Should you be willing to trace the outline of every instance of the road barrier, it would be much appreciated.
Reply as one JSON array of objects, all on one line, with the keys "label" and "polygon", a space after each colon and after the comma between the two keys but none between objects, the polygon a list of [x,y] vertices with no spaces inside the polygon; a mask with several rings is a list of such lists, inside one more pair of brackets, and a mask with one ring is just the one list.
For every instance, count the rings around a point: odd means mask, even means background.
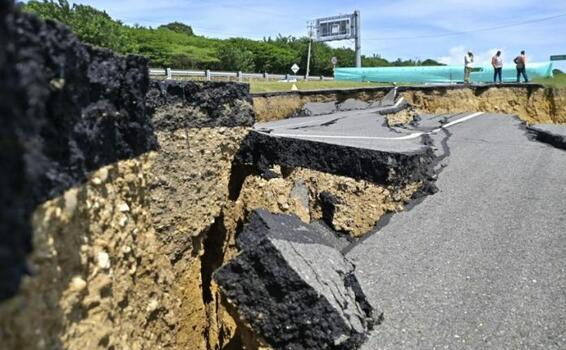
[{"label": "road barrier", "polygon": [[217,71],[206,70],[202,71],[194,70],[179,70],[167,68],[150,68],[149,73],[151,77],[157,78],[161,77],[165,79],[179,79],[202,80],[215,80],[234,81],[257,80],[295,80],[299,81],[303,80],[334,80],[334,77],[316,76],[309,76],[307,79],[303,76],[288,74],[253,73]]},{"label": "road barrier", "polygon": [[[396,67],[341,68],[335,68],[335,74],[336,80],[359,81],[365,81],[385,83],[389,83],[393,82],[423,84],[432,83],[442,84],[449,83],[463,82],[464,78],[464,66],[456,65],[449,66],[418,66]],[[530,61],[526,68],[529,79],[538,78],[545,78],[552,77],[553,66],[551,62],[535,63]],[[480,82],[493,82],[494,74],[494,70],[490,64],[475,66],[471,73],[471,81],[475,83]],[[502,68],[502,80],[509,83],[517,81],[517,72],[514,64],[508,64]]]}]

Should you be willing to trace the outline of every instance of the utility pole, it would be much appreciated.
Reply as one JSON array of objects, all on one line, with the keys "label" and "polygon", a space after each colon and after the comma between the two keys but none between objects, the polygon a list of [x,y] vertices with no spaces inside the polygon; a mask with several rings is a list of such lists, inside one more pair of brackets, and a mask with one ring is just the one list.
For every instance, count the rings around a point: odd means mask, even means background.
[{"label": "utility pole", "polygon": [[308,28],[309,30],[309,42],[307,60],[306,71],[305,80],[309,80],[308,79],[310,72],[310,71],[311,51],[313,42],[313,27],[312,23],[309,22]]},{"label": "utility pole", "polygon": [[355,33],[355,57],[356,65],[357,69],[362,67],[361,52],[361,24],[360,11],[356,10],[354,13],[355,25],[354,23]]}]

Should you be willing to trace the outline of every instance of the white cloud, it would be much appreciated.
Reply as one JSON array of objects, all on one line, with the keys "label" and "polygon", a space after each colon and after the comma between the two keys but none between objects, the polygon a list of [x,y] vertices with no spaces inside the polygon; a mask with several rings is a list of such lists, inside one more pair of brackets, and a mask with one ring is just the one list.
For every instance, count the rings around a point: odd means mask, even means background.
[{"label": "white cloud", "polygon": [[[466,55],[469,49],[462,45],[450,48],[448,55],[439,57],[438,61],[444,64],[451,65],[463,65],[465,55]],[[472,50],[474,54],[474,60],[475,64],[481,65],[486,64],[490,64],[492,56],[500,49],[494,48],[479,52],[475,52]],[[501,49],[503,58],[505,63],[505,50]],[[511,57],[507,57],[507,61],[511,61]]]}]

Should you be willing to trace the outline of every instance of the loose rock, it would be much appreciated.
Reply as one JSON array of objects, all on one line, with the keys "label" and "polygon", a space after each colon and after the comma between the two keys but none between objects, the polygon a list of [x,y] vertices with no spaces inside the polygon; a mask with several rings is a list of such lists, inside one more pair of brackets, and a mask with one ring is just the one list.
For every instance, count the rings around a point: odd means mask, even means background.
[{"label": "loose rock", "polygon": [[337,112],[336,102],[310,102],[305,104],[301,110],[295,115],[298,117],[303,117],[323,115],[330,114]]},{"label": "loose rock", "polygon": [[341,111],[346,111],[359,110],[368,109],[370,105],[366,102],[354,99],[347,99],[347,100],[339,104],[338,105],[338,110]]}]

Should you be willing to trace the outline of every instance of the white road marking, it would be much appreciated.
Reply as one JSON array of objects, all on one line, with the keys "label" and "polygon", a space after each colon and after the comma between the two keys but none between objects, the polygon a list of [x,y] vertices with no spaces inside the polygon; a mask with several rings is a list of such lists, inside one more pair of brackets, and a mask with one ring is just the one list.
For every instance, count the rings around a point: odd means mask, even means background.
[{"label": "white road marking", "polygon": [[360,136],[352,136],[330,135],[321,135],[299,134],[283,134],[271,133],[268,135],[275,136],[283,137],[300,138],[314,138],[345,139],[349,139],[372,140],[408,140],[417,138],[426,133],[415,133],[408,135],[400,137],[382,137]]},{"label": "white road marking", "polygon": [[478,112],[456,120],[446,124],[437,129],[433,130],[433,132],[437,132],[444,128],[446,128],[463,122],[474,118],[484,114],[484,112]]},{"label": "white road marking", "polygon": [[448,123],[430,132],[421,132],[413,133],[408,135],[397,137],[383,137],[361,136],[335,135],[325,135],[303,134],[270,133],[263,132],[259,130],[257,131],[273,136],[296,138],[310,138],[333,139],[346,139],[369,140],[389,140],[394,141],[409,140],[417,138],[423,135],[428,134],[436,133],[446,128],[462,123],[466,121],[477,117],[484,114],[483,112],[478,112],[456,120]]},{"label": "white road marking", "polygon": [[397,102],[392,106],[394,107],[398,107],[401,103],[402,102],[404,101],[404,97],[400,97],[402,98],[399,98]]}]

